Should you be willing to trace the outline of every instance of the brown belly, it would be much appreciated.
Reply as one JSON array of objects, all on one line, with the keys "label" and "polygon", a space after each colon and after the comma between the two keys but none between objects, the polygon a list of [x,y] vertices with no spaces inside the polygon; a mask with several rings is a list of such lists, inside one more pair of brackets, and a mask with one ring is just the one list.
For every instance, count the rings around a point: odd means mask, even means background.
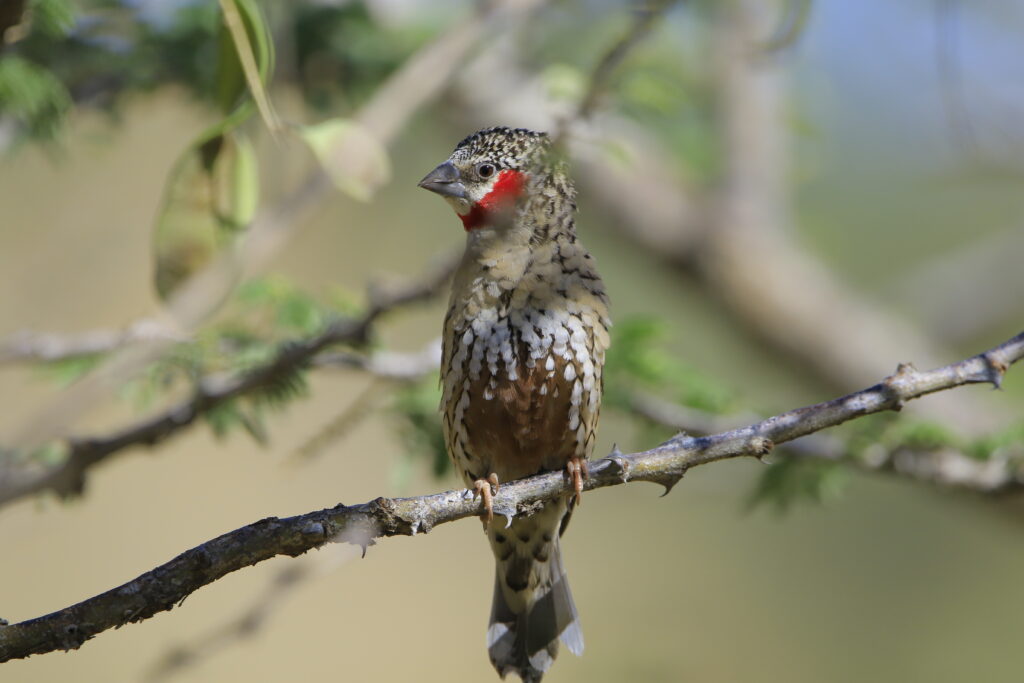
[{"label": "brown belly", "polygon": [[572,384],[564,379],[566,359],[558,359],[552,372],[546,369],[543,360],[532,369],[520,364],[516,380],[509,380],[502,370],[492,387],[490,374],[485,370],[469,387],[471,397],[463,417],[465,444],[470,455],[470,474],[475,478],[483,478],[494,472],[501,481],[509,481],[545,471],[562,469],[579,448],[575,432],[569,430]]}]

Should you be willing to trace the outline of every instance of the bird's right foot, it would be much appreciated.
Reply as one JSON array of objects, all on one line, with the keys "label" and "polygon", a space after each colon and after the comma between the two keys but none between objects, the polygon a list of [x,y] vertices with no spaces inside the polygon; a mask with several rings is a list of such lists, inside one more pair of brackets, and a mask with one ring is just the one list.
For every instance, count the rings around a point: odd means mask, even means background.
[{"label": "bird's right foot", "polygon": [[493,520],[493,496],[496,495],[499,489],[499,481],[496,473],[491,473],[486,479],[482,478],[475,481],[472,488],[474,499],[481,497],[485,515],[483,519],[485,526],[489,526]]}]

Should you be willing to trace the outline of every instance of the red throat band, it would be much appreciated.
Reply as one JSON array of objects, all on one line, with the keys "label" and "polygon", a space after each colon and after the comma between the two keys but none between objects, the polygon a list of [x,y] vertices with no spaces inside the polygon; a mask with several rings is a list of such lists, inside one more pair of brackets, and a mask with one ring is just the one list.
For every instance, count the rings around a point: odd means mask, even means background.
[{"label": "red throat band", "polygon": [[528,176],[520,171],[512,170],[504,170],[499,175],[491,191],[479,201],[473,205],[469,213],[459,216],[467,232],[484,226],[495,212],[511,208],[523,193]]}]

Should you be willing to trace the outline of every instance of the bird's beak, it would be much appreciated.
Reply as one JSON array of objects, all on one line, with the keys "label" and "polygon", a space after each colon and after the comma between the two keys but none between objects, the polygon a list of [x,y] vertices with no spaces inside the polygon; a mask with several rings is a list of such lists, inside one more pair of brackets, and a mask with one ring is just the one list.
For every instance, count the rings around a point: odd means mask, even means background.
[{"label": "bird's beak", "polygon": [[437,167],[419,182],[418,186],[443,196],[468,201],[467,191],[461,180],[461,175],[452,162],[446,161]]}]

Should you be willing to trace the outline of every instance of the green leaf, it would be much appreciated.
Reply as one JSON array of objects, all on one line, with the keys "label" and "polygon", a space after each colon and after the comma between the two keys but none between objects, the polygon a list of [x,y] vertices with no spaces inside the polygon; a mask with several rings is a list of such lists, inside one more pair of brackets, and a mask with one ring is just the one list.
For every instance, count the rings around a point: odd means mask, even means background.
[{"label": "green leaf", "polygon": [[236,234],[250,223],[256,212],[260,192],[258,162],[252,144],[242,132],[229,130],[200,139],[186,150],[171,172],[154,232],[154,246],[156,289],[161,298],[166,299],[179,284],[211,262],[220,250],[232,244]]},{"label": "green leaf", "polygon": [[[248,88],[236,45],[223,19],[218,30],[217,70],[216,81],[216,100],[222,112],[228,114],[241,105],[247,93]],[[261,82],[267,85],[274,66],[274,47],[266,21],[258,5],[252,0],[232,0],[239,11],[259,73]]]},{"label": "green leaf", "polygon": [[32,29],[53,38],[65,36],[75,24],[76,18],[76,11],[74,6],[66,0],[33,0],[30,4],[32,20]]},{"label": "green leaf", "polygon": [[377,189],[390,179],[391,169],[389,158],[385,149],[370,132],[355,122],[347,119],[335,118],[311,126],[297,126],[292,129],[309,147],[336,187],[359,201],[369,201]]},{"label": "green leaf", "polygon": [[0,113],[16,121],[32,138],[49,139],[55,136],[72,104],[71,98],[65,86],[48,70],[14,55],[4,55],[0,60]]}]

